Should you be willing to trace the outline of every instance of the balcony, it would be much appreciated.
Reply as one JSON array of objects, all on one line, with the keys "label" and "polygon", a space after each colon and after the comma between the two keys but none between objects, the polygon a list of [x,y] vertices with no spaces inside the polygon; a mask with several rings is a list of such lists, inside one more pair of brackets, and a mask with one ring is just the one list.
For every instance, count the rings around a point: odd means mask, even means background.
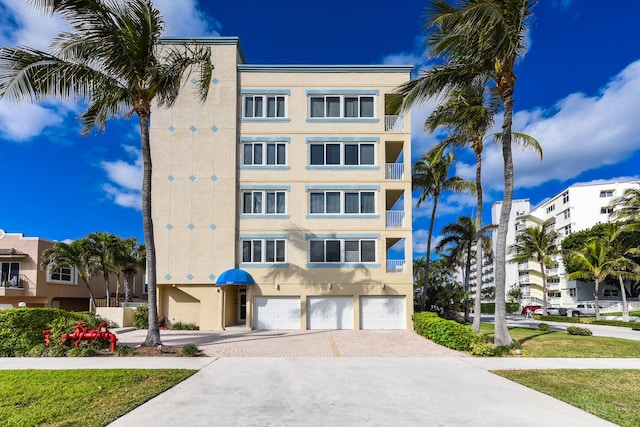
[{"label": "balcony", "polygon": [[405,268],[406,264],[405,260],[387,260],[387,273],[405,273]]},{"label": "balcony", "polygon": [[558,276],[559,270],[558,268],[550,268],[546,270],[546,275],[549,276]]},{"label": "balcony", "polygon": [[385,163],[385,179],[390,180],[402,180],[404,177],[404,163]]},{"label": "balcony", "polygon": [[9,280],[5,280],[0,283],[0,296],[19,296],[23,294],[27,288],[28,290],[29,281],[24,274],[19,275],[15,276]]},{"label": "balcony", "polygon": [[386,212],[386,228],[405,228],[405,211],[401,210],[390,210]]},{"label": "balcony", "polygon": [[385,115],[385,132],[403,132],[403,116],[399,115]]},{"label": "balcony", "polygon": [[529,284],[530,282],[530,277],[527,273],[527,275],[523,275],[519,276],[518,283],[521,285],[525,284]]}]

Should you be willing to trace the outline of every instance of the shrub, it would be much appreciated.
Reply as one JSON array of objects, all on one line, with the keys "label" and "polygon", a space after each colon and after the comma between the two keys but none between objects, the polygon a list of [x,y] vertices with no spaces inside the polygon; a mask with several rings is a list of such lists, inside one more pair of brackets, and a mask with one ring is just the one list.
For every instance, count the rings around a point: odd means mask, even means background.
[{"label": "shrub", "polygon": [[[481,314],[495,314],[495,303],[481,303]],[[505,303],[506,312],[511,314],[520,312],[520,303]]]},{"label": "shrub", "polygon": [[431,340],[436,343],[455,350],[467,351],[471,351],[473,343],[478,342],[479,338],[468,326],[462,325],[454,321],[439,318],[435,313],[422,312],[414,314],[413,318],[416,331],[421,335]]},{"label": "shrub", "polygon": [[132,322],[134,326],[138,329],[148,329],[148,316],[149,312],[147,306],[142,306],[136,308],[132,315]]},{"label": "shrub", "polygon": [[136,352],[134,349],[126,346],[117,346],[116,348],[115,355],[119,357],[128,356],[133,356]]},{"label": "shrub", "polygon": [[178,321],[176,322],[171,323],[170,328],[172,330],[199,330],[199,326],[198,326],[194,323],[189,323]]},{"label": "shrub", "polygon": [[[90,328],[96,327],[103,320],[94,314],[87,312],[69,312],[64,310],[49,308],[20,308],[0,310],[0,355],[7,357],[21,356],[28,355],[33,347],[44,343],[44,337],[43,330],[51,330],[52,346],[57,346],[58,339],[66,332],[72,332],[75,324],[80,320]],[[51,351],[52,354],[57,356],[56,351]]]},{"label": "shrub", "polygon": [[569,326],[568,328],[567,326],[567,333],[571,335],[590,336],[592,335],[592,331],[590,329],[573,326]]},{"label": "shrub", "polygon": [[538,329],[542,331],[548,331],[549,329],[549,325],[546,323],[542,323],[538,324]]},{"label": "shrub", "polygon": [[471,348],[471,354],[477,356],[493,356],[495,355],[494,350],[494,348],[490,345],[486,343],[480,342],[476,342],[472,343]]},{"label": "shrub", "polygon": [[180,350],[181,355],[191,357],[196,356],[199,354],[199,350],[197,346],[194,344],[191,343],[184,345]]}]

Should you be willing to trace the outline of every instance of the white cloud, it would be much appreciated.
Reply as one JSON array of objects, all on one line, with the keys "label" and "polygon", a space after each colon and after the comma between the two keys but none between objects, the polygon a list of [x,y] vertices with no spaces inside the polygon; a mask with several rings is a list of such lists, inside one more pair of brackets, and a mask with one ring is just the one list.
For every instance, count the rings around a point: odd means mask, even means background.
[{"label": "white cloud", "polygon": [[382,64],[393,65],[412,65],[420,63],[422,61],[422,57],[418,54],[407,52],[401,52],[399,53],[389,54],[382,59]]},{"label": "white cloud", "polygon": [[[428,237],[428,229],[419,229],[413,231],[412,236],[412,241],[413,259],[418,258],[426,256]],[[434,253],[434,249],[437,245],[443,238],[443,236],[434,234],[432,237],[431,247],[431,251],[432,257]]]},{"label": "white cloud", "polygon": [[101,162],[101,166],[106,172],[110,182],[103,185],[103,189],[112,200],[118,205],[125,207],[131,207],[137,209],[141,209],[141,189],[143,168],[140,150],[134,147],[128,146],[123,146],[124,150],[131,155],[135,156],[133,163],[129,163],[123,160],[118,160],[111,162]]},{"label": "white cloud", "polygon": [[[596,95],[590,96],[580,93],[573,93],[560,100],[551,108],[517,112],[514,116],[514,130],[526,133],[536,138],[543,147],[544,159],[542,164],[533,152],[514,149],[515,178],[517,187],[533,188],[544,183],[556,180],[561,182],[575,177],[585,171],[607,165],[615,164],[628,158],[640,148],[640,121],[637,117],[637,113],[640,109],[640,60],[632,63],[616,76]],[[501,151],[497,145],[490,145],[485,153],[483,167],[483,177],[487,187],[497,190],[503,187],[503,163]]]},{"label": "white cloud", "polygon": [[186,36],[191,37],[212,36],[216,36],[220,35],[221,24],[216,20],[208,16],[199,9],[197,0],[155,0],[154,4],[160,11],[167,22],[165,28],[166,34],[174,36]]},{"label": "white cloud", "polygon": [[56,35],[61,31],[67,30],[68,26],[57,16],[44,15],[38,12],[27,2],[23,0],[0,0],[0,8],[5,12],[0,20],[2,26],[0,32],[0,45],[23,45],[33,47],[42,50],[47,50],[52,39]]},{"label": "white cloud", "polygon": [[0,135],[4,138],[16,141],[25,141],[42,133],[45,128],[60,125],[64,122],[64,117],[51,108],[36,104],[16,104],[2,100],[0,103]]}]

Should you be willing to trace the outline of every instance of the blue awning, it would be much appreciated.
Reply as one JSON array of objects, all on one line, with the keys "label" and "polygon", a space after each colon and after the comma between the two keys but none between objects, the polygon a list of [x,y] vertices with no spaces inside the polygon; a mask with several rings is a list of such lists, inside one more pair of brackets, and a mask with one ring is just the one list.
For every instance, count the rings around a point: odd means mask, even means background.
[{"label": "blue awning", "polygon": [[254,285],[255,282],[252,276],[247,272],[243,270],[239,269],[232,269],[224,271],[216,280],[216,285]]}]

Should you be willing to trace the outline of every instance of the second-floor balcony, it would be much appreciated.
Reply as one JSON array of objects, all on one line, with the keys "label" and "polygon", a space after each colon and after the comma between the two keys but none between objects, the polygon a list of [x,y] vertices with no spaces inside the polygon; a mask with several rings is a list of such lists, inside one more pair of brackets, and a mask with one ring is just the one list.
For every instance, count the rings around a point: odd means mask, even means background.
[{"label": "second-floor balcony", "polygon": [[0,296],[5,296],[20,295],[24,293],[25,289],[28,289],[29,281],[24,274],[19,274],[5,280],[0,281]]},{"label": "second-floor balcony", "polygon": [[386,212],[386,228],[405,228],[405,211],[401,210],[390,210]]},{"label": "second-floor balcony", "polygon": [[387,273],[405,273],[406,267],[406,261],[404,260],[387,260]]},{"label": "second-floor balcony", "polygon": [[385,163],[385,179],[390,180],[402,180],[404,177],[404,163]]},{"label": "second-floor balcony", "polygon": [[404,127],[403,116],[399,115],[385,115],[385,132],[402,132]]}]

